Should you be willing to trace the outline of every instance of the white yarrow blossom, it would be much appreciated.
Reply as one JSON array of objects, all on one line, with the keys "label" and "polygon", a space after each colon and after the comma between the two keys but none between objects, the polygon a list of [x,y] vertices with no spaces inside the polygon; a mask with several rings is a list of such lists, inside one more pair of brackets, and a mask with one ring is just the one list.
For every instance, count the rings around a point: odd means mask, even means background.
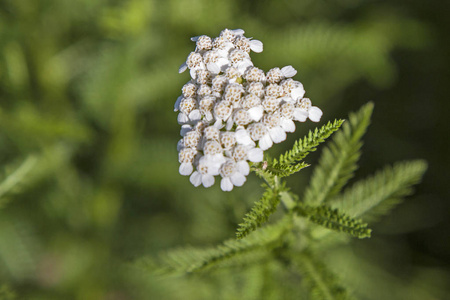
[{"label": "white yarrow blossom", "polygon": [[319,108],[315,106],[311,106],[311,100],[308,98],[302,98],[304,99],[299,99],[297,107],[295,109],[294,115],[294,119],[301,122],[305,122],[307,118],[314,122],[319,122],[321,117],[323,113],[320,108]]},{"label": "white yarrow blossom", "polygon": [[297,70],[291,66],[289,65],[290,66],[286,66],[281,69],[281,72],[285,78],[290,78],[296,75],[297,74]]},{"label": "white yarrow blossom", "polygon": [[257,40],[252,40],[248,43],[250,43],[250,49],[255,52],[258,53],[262,52],[263,50],[263,43],[261,41]]},{"label": "white yarrow blossom", "polygon": [[222,176],[221,185],[221,189],[224,191],[231,191],[234,186],[241,186],[246,182],[246,177],[249,173],[250,169],[248,163],[245,161],[240,161],[236,163],[234,160],[230,159],[223,163],[220,169],[220,175]]},{"label": "white yarrow blossom", "polygon": [[202,156],[199,160],[197,166],[197,170],[192,173],[190,177],[190,181],[193,185],[197,187],[201,184],[206,188],[207,188],[213,185],[215,181],[214,176],[219,175],[219,169],[223,163],[225,159],[218,159],[211,156]]},{"label": "white yarrow blossom", "polygon": [[180,74],[188,69],[191,79],[182,87],[182,95],[177,98],[173,110],[178,113],[178,121],[181,126],[180,134],[182,138],[177,145],[180,165],[179,170],[181,175],[190,176],[190,182],[195,186],[211,187],[215,182],[215,176],[221,176],[220,186],[223,191],[231,191],[234,187],[243,185],[250,170],[250,163],[259,163],[263,161],[264,151],[269,149],[275,143],[280,143],[286,139],[286,133],[295,131],[295,121],[303,122],[309,119],[314,122],[319,122],[323,112],[317,107],[312,105],[310,99],[304,98],[305,92],[303,84],[291,78],[297,74],[297,70],[289,65],[282,68],[272,68],[266,73],[253,65],[250,54],[254,52],[259,53],[263,51],[263,43],[258,40],[245,37],[243,29],[225,29],[215,38],[203,35],[190,38],[195,44],[195,50],[189,54],[185,62],[179,68]]}]

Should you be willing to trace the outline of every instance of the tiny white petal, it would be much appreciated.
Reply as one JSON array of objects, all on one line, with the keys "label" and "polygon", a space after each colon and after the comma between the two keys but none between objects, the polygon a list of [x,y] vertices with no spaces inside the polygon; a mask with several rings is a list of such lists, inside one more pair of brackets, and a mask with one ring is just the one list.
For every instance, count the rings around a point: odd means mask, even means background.
[{"label": "tiny white petal", "polygon": [[233,47],[234,49],[234,44],[230,42],[228,42],[224,45],[224,49],[222,50],[226,50],[228,53]]},{"label": "tiny white petal", "polygon": [[251,108],[247,111],[251,119],[257,122],[262,118],[264,111],[263,107],[260,105],[256,106]]},{"label": "tiny white petal", "polygon": [[179,110],[179,106],[181,102],[181,101],[183,98],[183,96],[179,96],[176,101],[174,105],[174,112],[180,111]]},{"label": "tiny white petal", "polygon": [[226,178],[222,178],[221,183],[220,185],[222,190],[225,191],[231,191],[233,188],[233,184],[230,179],[229,177],[224,177]]},{"label": "tiny white petal", "polygon": [[244,59],[244,60],[240,62],[237,64],[237,68],[240,74],[243,75],[247,69],[253,65],[252,61],[248,59]]},{"label": "tiny white petal", "polygon": [[184,176],[186,176],[190,175],[193,171],[193,165],[190,163],[182,163],[179,168],[179,173]]},{"label": "tiny white petal", "polygon": [[201,114],[199,110],[198,109],[194,109],[189,115],[189,119],[192,121],[197,121],[201,120],[202,115]]},{"label": "tiny white petal", "polygon": [[284,131],[289,132],[295,132],[296,127],[294,122],[293,121],[289,119],[283,118],[281,121],[281,127],[282,127]]},{"label": "tiny white petal", "polygon": [[230,131],[232,128],[234,124],[233,118],[229,118],[226,123],[225,129],[228,131]]},{"label": "tiny white petal", "polygon": [[251,40],[250,43],[250,49],[255,52],[258,53],[262,52],[263,50],[263,43],[261,41],[257,40]]},{"label": "tiny white petal", "polygon": [[316,107],[317,106],[312,106],[311,108],[310,106],[308,113],[309,111],[309,119],[314,122],[319,122],[321,117],[323,113],[320,108]]},{"label": "tiny white petal", "polygon": [[262,150],[266,150],[272,147],[273,143],[273,142],[269,134],[265,134],[259,141],[259,146]]},{"label": "tiny white petal", "polygon": [[197,69],[190,69],[190,75],[192,79],[196,79],[197,73]]},{"label": "tiny white petal", "polygon": [[192,126],[188,124],[184,124],[183,126],[182,124],[180,131],[180,135],[183,136],[188,132],[192,130]]},{"label": "tiny white petal", "polygon": [[277,126],[269,129],[269,134],[274,143],[280,143],[286,139],[286,133],[282,128],[281,126]]},{"label": "tiny white petal", "polygon": [[222,120],[218,119],[218,121],[217,119],[213,125],[214,127],[220,130],[221,129],[224,127]]},{"label": "tiny white petal", "polygon": [[177,144],[177,150],[178,152],[184,148],[184,143],[183,139],[180,139]]},{"label": "tiny white petal", "polygon": [[215,127],[219,129],[219,130],[223,128],[225,125],[224,125],[222,120],[221,119],[217,119],[215,123],[212,125]]},{"label": "tiny white petal", "polygon": [[235,29],[233,30],[229,30],[231,31],[236,35],[241,36],[246,32],[242,29]]},{"label": "tiny white petal", "polygon": [[291,96],[284,96],[286,97],[282,97],[281,100],[285,102],[292,103],[296,102],[295,101]]},{"label": "tiny white petal", "polygon": [[190,177],[190,182],[196,187],[198,187],[202,182],[202,175],[197,171],[195,171],[195,173],[194,171]]},{"label": "tiny white petal", "polygon": [[247,155],[249,160],[252,162],[259,162],[263,161],[263,150],[259,148],[254,148],[250,150]]},{"label": "tiny white petal", "polygon": [[209,166],[211,166],[215,167],[220,168],[220,167],[226,160],[223,154],[219,153],[218,154],[212,155],[211,154],[209,158],[210,162]]},{"label": "tiny white petal", "polygon": [[189,121],[189,117],[185,114],[183,113],[179,113],[177,117],[177,120],[179,124],[184,124],[188,122]]},{"label": "tiny white petal", "polygon": [[295,76],[297,74],[297,70],[291,66],[289,65],[290,66],[286,66],[281,69],[282,74],[287,78],[289,78]]},{"label": "tiny white petal", "polygon": [[254,143],[249,134],[247,130],[243,129],[239,130],[237,130],[235,134],[235,137],[238,144],[246,145],[250,145],[254,144]]},{"label": "tiny white petal", "polygon": [[297,100],[303,98],[305,91],[303,85],[300,83],[299,87],[295,88],[291,91],[291,97],[295,100]]},{"label": "tiny white petal", "polygon": [[[221,66],[221,71],[224,72],[231,66],[229,63],[227,63]],[[230,79],[229,81],[231,82]]]},{"label": "tiny white petal", "polygon": [[294,109],[294,113],[293,116],[294,120],[302,122],[305,122],[308,117],[308,112],[303,110],[299,108],[295,108],[297,109]]},{"label": "tiny white petal", "polygon": [[250,170],[249,164],[244,160],[237,162],[237,164],[236,165],[239,172],[240,173],[246,176],[247,175],[249,174]]},{"label": "tiny white petal", "polygon": [[206,112],[205,113],[205,119],[207,122],[211,122],[213,119],[214,118],[212,113],[208,111]]},{"label": "tiny white petal", "polygon": [[183,73],[187,68],[187,65],[185,61],[179,68],[179,73]]},{"label": "tiny white petal", "polygon": [[210,175],[203,175],[201,179],[202,183],[205,188],[212,187],[210,186],[214,185],[214,181],[215,182],[214,176]]},{"label": "tiny white petal", "polygon": [[208,167],[208,174],[214,176],[219,175],[219,171],[221,164],[215,164]]},{"label": "tiny white petal", "polygon": [[228,66],[230,62],[226,57],[227,56],[223,57],[222,57],[218,59],[216,63],[222,71],[224,70],[224,66]]},{"label": "tiny white petal", "polygon": [[216,74],[220,73],[221,69],[221,68],[218,64],[214,63],[208,63],[207,66],[207,68],[211,73]]},{"label": "tiny white petal", "polygon": [[235,172],[230,178],[233,185],[237,186],[241,186],[245,183],[246,179],[246,177],[242,174],[238,172]]}]

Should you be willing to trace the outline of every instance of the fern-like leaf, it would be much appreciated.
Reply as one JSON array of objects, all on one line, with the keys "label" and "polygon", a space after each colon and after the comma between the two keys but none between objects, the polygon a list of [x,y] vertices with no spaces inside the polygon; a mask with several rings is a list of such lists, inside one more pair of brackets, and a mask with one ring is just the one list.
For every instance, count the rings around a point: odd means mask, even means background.
[{"label": "fern-like leaf", "polygon": [[255,202],[250,212],[245,215],[243,223],[239,224],[239,228],[237,229],[236,236],[239,239],[243,238],[267,221],[270,215],[276,211],[276,208],[280,201],[280,190],[277,188],[273,189],[266,185],[266,190],[258,201]]},{"label": "fern-like leaf", "polygon": [[422,160],[414,160],[416,161],[399,162],[392,166],[388,166],[365,180],[359,181],[349,188],[341,195],[335,198],[331,203],[332,207],[344,211],[351,217],[361,217],[366,221],[371,221],[379,216],[384,215],[388,212],[403,199],[402,198],[412,192],[412,185],[416,184],[421,181],[423,175],[427,168],[427,163]]},{"label": "fern-like leaf", "polygon": [[298,164],[286,165],[282,165],[278,164],[278,161],[274,160],[277,164],[275,167],[271,166],[266,169],[265,171],[271,175],[281,177],[279,178],[287,177],[309,166],[311,166],[310,165],[304,162],[296,163]]},{"label": "fern-like leaf", "polygon": [[238,264],[246,264],[267,258],[272,254],[272,250],[281,245],[285,234],[289,231],[292,223],[290,216],[282,219],[277,223],[262,228],[246,238],[241,240],[231,239],[216,247],[205,249],[200,249],[192,247],[188,247],[171,251],[161,255],[158,262],[146,258],[136,261],[135,266],[146,269],[157,275],[181,275],[211,268],[218,265],[222,266],[226,266]]},{"label": "fern-like leaf", "polygon": [[272,172],[267,170],[267,163],[265,166],[265,161],[264,163],[260,163],[252,164],[251,166],[251,170],[254,171],[257,176],[265,180],[266,184],[271,187],[273,187],[274,186],[277,179],[276,175]]},{"label": "fern-like leaf", "polygon": [[293,148],[280,156],[279,160],[274,160],[268,167],[275,167],[282,165],[286,166],[291,165],[295,165],[310,153],[316,151],[317,146],[324,141],[336,131],[341,127],[345,120],[337,119],[333,123],[329,122],[325,125],[320,128],[321,129],[317,128],[313,131],[309,131],[309,134],[302,139],[297,140],[294,144]]},{"label": "fern-like leaf", "polygon": [[7,170],[7,174],[4,179],[0,184],[0,207],[6,204],[8,198],[7,196],[17,191],[20,184],[24,182],[25,178],[31,170],[35,165],[38,159],[34,156],[29,156],[19,167],[15,168],[11,171],[12,170]]},{"label": "fern-like leaf", "polygon": [[315,168],[310,184],[305,192],[304,199],[304,203],[312,205],[316,205],[325,202],[338,193],[353,175],[354,172],[357,168],[357,162],[360,156],[360,151],[362,144],[361,139],[367,128],[370,122],[370,118],[373,110],[373,104],[370,102],[365,105],[356,113],[349,114],[349,122],[344,123],[341,130],[334,136],[330,146],[324,149],[319,161],[319,165]]},{"label": "fern-like leaf", "polygon": [[371,233],[371,229],[368,228],[368,224],[359,219],[355,219],[348,216],[347,214],[343,213],[337,209],[324,205],[321,205],[317,207],[298,205],[294,210],[299,214],[307,218],[311,221],[317,224],[325,227],[332,230],[340,232],[344,232],[358,238],[365,238],[370,237]]},{"label": "fern-like leaf", "polygon": [[280,177],[287,177],[310,165],[300,161],[304,158],[311,152],[315,151],[318,145],[323,142],[332,134],[339,129],[344,121],[345,120],[335,120],[333,123],[329,122],[320,128],[317,128],[313,131],[309,131],[309,134],[302,139],[297,140],[294,144],[293,148],[280,156],[278,160],[274,159],[268,163],[267,172]]},{"label": "fern-like leaf", "polygon": [[303,277],[303,284],[309,292],[310,299],[321,300],[341,300],[352,299],[344,286],[339,281],[337,277],[327,268],[325,264],[321,262],[307,251],[304,251],[300,254],[295,256],[295,262],[298,267],[298,269]]}]

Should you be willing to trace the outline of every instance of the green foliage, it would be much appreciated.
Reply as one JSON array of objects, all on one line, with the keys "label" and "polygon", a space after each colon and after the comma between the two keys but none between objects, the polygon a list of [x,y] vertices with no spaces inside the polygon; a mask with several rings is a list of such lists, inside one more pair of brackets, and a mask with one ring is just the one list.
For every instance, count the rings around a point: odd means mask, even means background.
[{"label": "green foliage", "polygon": [[339,300],[352,299],[344,286],[339,281],[337,277],[329,270],[325,264],[315,257],[307,250],[302,253],[294,256],[294,260],[298,267],[299,271],[303,277],[303,284],[309,292],[308,299],[321,300]]},{"label": "green foliage", "polygon": [[303,216],[307,217],[311,221],[327,228],[333,230],[340,232],[344,232],[358,238],[365,238],[370,237],[371,233],[371,229],[368,229],[368,225],[359,219],[354,219],[336,209],[332,209],[331,207],[325,205],[321,205],[317,207],[305,206],[300,206],[296,207],[296,212]]},{"label": "green foliage", "polygon": [[[218,270],[228,267],[250,268],[256,264],[274,261],[293,263],[301,277],[302,286],[307,292],[307,299],[351,299],[346,287],[321,259],[313,253],[322,247],[322,251],[334,243],[322,243],[332,232],[344,233],[360,239],[371,237],[371,230],[361,217],[367,221],[386,212],[411,192],[411,186],[419,182],[426,168],[426,163],[421,160],[396,164],[363,181],[356,182],[354,186],[337,195],[356,169],[356,164],[360,155],[361,139],[369,123],[373,105],[369,103],[361,108],[358,113],[350,115],[350,122],[344,123],[342,130],[335,135],[331,144],[323,153],[303,202],[287,188],[281,177],[294,174],[289,169],[303,164],[301,160],[343,124],[343,120],[337,120],[311,132],[308,136],[296,142],[292,150],[288,151],[277,160],[252,165],[252,170],[265,181],[265,191],[260,200],[256,201],[250,212],[246,214],[236,233],[237,239],[228,240],[216,247],[206,249],[191,247],[182,248],[164,253],[156,260],[150,258],[142,259],[136,262],[137,266],[156,275],[180,275],[207,270]],[[262,226],[276,210],[279,202],[283,202],[286,211],[284,216],[276,224]],[[322,199],[319,201],[307,200],[312,199]],[[316,234],[325,230],[325,234]],[[304,222],[305,218],[311,222]],[[257,291],[252,295],[259,295]]]},{"label": "green foliage", "polygon": [[[439,79],[446,68],[431,68],[437,61],[428,51],[434,47],[443,53],[442,39],[433,40],[445,27],[419,21],[433,10],[414,12],[421,5],[411,5],[402,11],[394,4],[373,5],[363,1],[334,1],[265,1],[262,6],[253,1],[183,0],[70,1],[66,0],[27,1],[5,0],[0,5],[0,207],[0,283],[0,295],[14,291],[17,299],[196,299],[303,299],[308,294],[298,286],[303,277],[289,267],[291,258],[282,252],[287,248],[303,251],[305,245],[318,244],[310,238],[310,231],[320,227],[330,236],[341,236],[294,214],[291,233],[283,234],[287,241],[279,247],[245,251],[204,268],[214,270],[216,276],[179,276],[169,282],[150,276],[140,281],[116,267],[118,262],[159,252],[179,244],[214,245],[229,237],[254,201],[261,197],[255,178],[249,178],[245,186],[225,195],[216,188],[194,188],[178,174],[176,140],[180,138],[173,105],[189,75],[177,73],[178,67],[194,46],[188,37],[203,34],[215,36],[225,27],[245,29],[248,35],[264,42],[264,53],[254,55],[254,63],[266,71],[275,66],[291,65],[299,71],[294,79],[303,82],[308,95],[324,112],[324,117],[337,114],[337,106],[344,112],[359,100],[347,91],[362,91],[359,99],[367,98],[369,93],[380,93],[398,77],[402,84],[396,85],[395,101],[384,100],[379,106],[389,103],[389,109],[384,111],[386,126],[378,129],[373,144],[384,148],[371,149],[387,158],[404,156],[400,142],[415,150],[410,155],[437,157],[443,147],[429,147],[431,140],[420,138],[424,131],[443,140],[442,128],[431,123],[443,98],[426,91],[434,85],[424,85],[428,106],[425,114],[418,107],[423,107],[423,99],[411,90],[415,84],[401,82],[409,76],[397,76],[396,53],[404,53],[401,62],[419,73],[413,78],[431,78],[421,75],[428,69]],[[290,212],[301,197],[280,189],[279,204],[273,203],[259,215],[270,215],[255,231],[241,239],[242,243]],[[403,269],[414,270],[407,276],[411,293],[429,277],[433,283],[448,282],[445,273],[432,277],[410,265]],[[270,187],[278,179],[307,166],[301,159],[283,174],[257,166]],[[415,132],[412,136],[392,139],[383,130],[394,126]],[[366,299],[386,299],[375,292],[379,285],[369,277],[360,288],[377,287],[364,294]],[[308,172],[293,175],[288,182],[304,190],[303,174]],[[360,216],[364,220],[393,199],[384,200]],[[330,200],[329,205],[348,215],[347,209]],[[357,269],[344,266],[337,269],[354,275]],[[446,178],[433,175],[433,188]],[[291,146],[284,143],[277,146],[283,153]],[[444,247],[445,243],[433,243],[433,247]],[[219,271],[228,263],[234,267]],[[428,20],[435,20],[439,16],[432,14]],[[422,140],[427,147],[416,147]],[[395,118],[406,109],[402,119]],[[372,274],[370,267],[364,274]]]},{"label": "green foliage", "polygon": [[275,224],[266,226],[250,235],[245,239],[235,240],[237,239],[231,239],[216,247],[206,249],[202,249],[191,247],[170,251],[162,255],[159,260],[160,265],[155,267],[154,261],[150,259],[150,264],[147,258],[136,262],[136,266],[149,269],[152,273],[170,275],[181,275],[185,273],[189,273],[211,268],[212,267],[231,265],[238,265],[250,263],[267,258],[273,249],[282,245],[284,235],[289,231],[291,224],[291,218],[284,218]]},{"label": "green foliage", "polygon": [[356,183],[330,202],[331,206],[345,212],[352,217],[361,217],[367,221],[373,221],[378,217],[386,214],[399,203],[401,202],[404,197],[412,193],[412,186],[420,182],[423,175],[427,168],[427,163],[422,160],[416,160],[414,161],[399,162],[391,166],[387,166],[373,176]]},{"label": "green foliage", "polygon": [[10,167],[6,167],[6,173],[4,176],[4,178],[0,184],[0,208],[5,205],[8,199],[8,195],[18,192],[20,189],[20,185],[23,184],[26,179],[30,172],[36,164],[37,160],[36,156],[30,156],[19,166],[14,169]]},{"label": "green foliage", "polygon": [[28,279],[33,271],[41,253],[40,252],[40,243],[36,237],[36,231],[32,226],[28,220],[19,217],[3,210],[0,213],[0,239],[3,240],[8,241],[8,243],[0,243],[0,275],[7,274],[16,280],[24,280]]},{"label": "green foliage", "polygon": [[271,175],[281,177],[279,178],[287,177],[309,166],[311,166],[305,162],[299,162],[291,164],[282,165],[278,163],[278,162],[275,158],[273,161],[274,165],[268,166],[265,172],[271,174]]},{"label": "green foliage", "polygon": [[350,114],[349,121],[344,124],[342,130],[335,135],[332,140],[329,147],[325,148],[319,161],[319,165],[314,170],[310,184],[306,190],[303,200],[306,204],[315,205],[328,201],[332,197],[337,194],[352,176],[357,168],[357,162],[361,154],[360,150],[362,146],[361,139],[365,132],[370,122],[370,118],[373,110],[373,104],[369,103],[364,106],[356,113]]},{"label": "green foliage", "polygon": [[12,300],[17,299],[17,296],[15,292],[11,290],[10,286],[6,285],[7,284],[2,284],[0,287],[0,300]]},{"label": "green foliage", "polygon": [[333,123],[329,122],[320,128],[317,128],[313,131],[309,131],[309,134],[305,137],[295,142],[292,149],[281,155],[278,160],[274,158],[272,161],[268,162],[267,171],[273,174],[282,177],[286,177],[295,173],[308,166],[305,162],[299,162],[311,152],[316,151],[318,145],[340,128],[344,121],[345,120],[335,120]]},{"label": "green foliage", "polygon": [[256,202],[250,212],[245,215],[244,222],[240,224],[236,234],[238,239],[245,237],[250,232],[254,230],[268,220],[269,216],[275,211],[280,199],[281,194],[287,190],[284,183],[280,184],[280,178],[289,176],[310,165],[301,161],[311,152],[316,151],[318,145],[340,128],[344,121],[340,119],[333,122],[329,122],[325,125],[312,131],[305,137],[295,142],[293,148],[284,154],[280,155],[279,159],[268,160],[266,166],[262,167],[262,163],[252,167],[254,171],[267,182],[266,186],[266,190],[260,200]]},{"label": "green foliage", "polygon": [[280,187],[277,185],[272,188],[265,183],[266,189],[262,196],[259,200],[255,202],[250,212],[245,215],[243,223],[239,224],[239,228],[237,229],[236,236],[239,240],[244,237],[268,220],[269,216],[276,211],[277,206],[280,201],[280,191],[286,189],[284,185]]}]

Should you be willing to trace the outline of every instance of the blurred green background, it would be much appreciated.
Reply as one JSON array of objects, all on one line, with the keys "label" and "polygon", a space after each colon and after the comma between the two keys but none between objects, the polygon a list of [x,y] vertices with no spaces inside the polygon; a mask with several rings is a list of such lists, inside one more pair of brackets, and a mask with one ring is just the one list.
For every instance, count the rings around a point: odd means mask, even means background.
[{"label": "blurred green background", "polygon": [[[254,64],[266,71],[273,67],[293,66],[299,71],[295,78],[304,84],[308,97],[325,112],[321,123],[346,116],[368,101],[375,101],[375,112],[365,142],[358,176],[366,176],[385,164],[405,159],[424,158],[430,165],[422,184],[416,188],[416,193],[373,227],[373,239],[359,240],[331,254],[329,259],[346,270],[359,299],[448,299],[450,252],[448,184],[450,167],[448,122],[450,86],[449,1],[393,0],[389,1],[337,0],[276,1],[148,0],[109,1],[103,0],[1,0],[0,5],[0,164],[3,178],[18,168],[25,175],[19,184],[8,182],[0,187],[0,299],[43,299],[240,299],[232,290],[233,283],[220,282],[209,276],[161,282],[122,264],[137,258],[185,245],[209,246],[234,236],[235,228],[251,205],[261,194],[260,181],[252,175],[244,186],[229,193],[221,192],[217,185],[210,189],[194,188],[186,177],[179,175],[176,146],[180,136],[173,105],[189,78],[187,73],[178,74],[178,67],[195,47],[189,37],[205,34],[215,37],[225,28],[244,28],[247,36],[264,41],[264,52],[252,55]],[[301,126],[283,143],[269,151],[274,155],[290,147],[314,125],[310,123]],[[290,186],[301,195],[311,173],[308,169],[289,179]],[[308,162],[315,163],[319,154],[308,156]]]}]

